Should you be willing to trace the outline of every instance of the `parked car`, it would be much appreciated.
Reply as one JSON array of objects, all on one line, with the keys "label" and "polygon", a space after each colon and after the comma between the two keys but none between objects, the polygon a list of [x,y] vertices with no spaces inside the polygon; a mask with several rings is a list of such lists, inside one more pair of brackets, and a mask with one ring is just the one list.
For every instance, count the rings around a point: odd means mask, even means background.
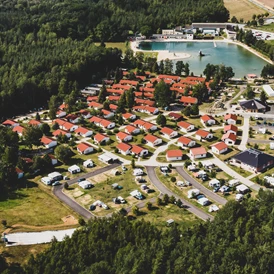
[{"label": "parked car", "polygon": [[213,190],[214,193],[218,192],[220,188],[221,187],[215,187]]},{"label": "parked car", "polygon": [[85,181],[85,178],[79,178],[77,182],[80,182]]},{"label": "parked car", "polygon": [[90,205],[89,210],[93,211],[94,210],[96,209],[96,206],[94,205]]},{"label": "parked car", "polygon": [[116,204],[120,204],[121,202],[119,198],[113,198],[113,202]]},{"label": "parked car", "polygon": [[124,204],[125,202],[126,204],[126,201],[123,197],[119,196],[118,197],[119,201]]},{"label": "parked car", "polygon": [[106,209],[106,210],[110,208],[105,204],[102,204],[102,208]]},{"label": "parked car", "polygon": [[51,185],[54,186],[60,185],[62,184],[58,181],[56,181]]}]

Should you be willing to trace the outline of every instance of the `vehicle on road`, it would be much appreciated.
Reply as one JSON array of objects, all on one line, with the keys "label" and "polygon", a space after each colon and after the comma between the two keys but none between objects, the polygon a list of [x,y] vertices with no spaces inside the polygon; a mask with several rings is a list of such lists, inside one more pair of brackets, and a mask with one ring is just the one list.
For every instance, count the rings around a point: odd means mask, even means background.
[{"label": "vehicle on road", "polygon": [[85,181],[85,178],[80,178],[76,181],[79,182]]}]

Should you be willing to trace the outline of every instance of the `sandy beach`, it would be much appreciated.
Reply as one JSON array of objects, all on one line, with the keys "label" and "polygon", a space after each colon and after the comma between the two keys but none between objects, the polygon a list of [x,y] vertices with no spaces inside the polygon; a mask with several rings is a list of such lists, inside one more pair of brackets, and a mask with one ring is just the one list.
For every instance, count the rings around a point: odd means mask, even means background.
[{"label": "sandy beach", "polygon": [[[250,47],[245,44],[238,41],[234,41],[229,39],[215,40],[200,40],[174,39],[161,39],[157,40],[146,40],[149,42],[208,42],[213,43],[211,42],[222,43],[229,43],[238,45],[244,48],[260,58],[271,64],[274,64],[274,62],[272,61],[268,58]],[[159,61],[167,59],[173,60],[186,59],[190,57],[191,57],[191,55],[187,53],[177,52],[170,52],[166,50],[160,51],[152,51],[154,50],[147,51],[139,49],[136,46],[136,41],[132,41],[134,42],[131,42],[131,49],[135,52],[139,51],[146,52],[158,52],[157,61]]]}]

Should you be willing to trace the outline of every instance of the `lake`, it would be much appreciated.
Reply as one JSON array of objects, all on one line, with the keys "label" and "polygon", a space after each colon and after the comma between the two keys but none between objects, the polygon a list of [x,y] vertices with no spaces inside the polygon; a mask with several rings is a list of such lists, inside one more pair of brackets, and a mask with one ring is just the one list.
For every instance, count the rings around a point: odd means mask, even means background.
[{"label": "lake", "polygon": [[[157,51],[158,50],[167,50],[171,52],[182,52],[187,53],[191,55],[191,57],[182,60],[189,63],[190,71],[197,75],[201,74],[208,63],[215,64],[223,64],[226,66],[230,66],[232,67],[236,77],[242,77],[249,73],[253,73],[259,76],[263,67],[267,64],[267,62],[238,45],[227,43],[225,42],[212,41],[208,42],[148,42],[146,47],[140,45],[140,49],[146,50],[148,49]],[[200,49],[205,56],[201,57],[200,58],[199,54]],[[173,61],[176,63],[177,59]]]}]

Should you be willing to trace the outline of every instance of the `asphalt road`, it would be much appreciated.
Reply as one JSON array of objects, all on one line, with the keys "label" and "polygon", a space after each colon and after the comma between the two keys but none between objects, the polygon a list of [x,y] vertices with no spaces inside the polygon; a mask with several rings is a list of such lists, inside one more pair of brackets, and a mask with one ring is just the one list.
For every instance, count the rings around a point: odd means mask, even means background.
[{"label": "asphalt road", "polygon": [[208,189],[194,179],[185,171],[183,167],[176,167],[176,170],[185,180],[190,182],[195,188],[199,189],[201,193],[202,193],[209,198],[214,201],[222,205],[224,205],[228,202],[227,201],[225,198],[221,197]]},{"label": "asphalt road", "polygon": [[162,194],[166,194],[170,196],[172,196],[172,195],[177,199],[181,199],[181,200],[186,207],[187,205],[187,210],[189,211],[198,217],[205,221],[209,219],[209,220],[213,220],[215,218],[211,215],[206,213],[189,202],[185,200],[170,190],[161,182],[158,179],[155,172],[155,167],[148,166],[144,167],[146,168],[148,176],[151,182]]},{"label": "asphalt road", "polygon": [[[56,197],[67,205],[84,218],[88,219],[96,217],[90,212],[75,201],[63,193],[63,185],[61,185],[53,187],[53,192]],[[84,178],[86,179],[107,171],[119,166],[121,164],[119,163],[115,163],[110,165],[94,171],[92,172],[87,173],[76,178],[72,179],[68,181],[67,182],[69,186],[76,183],[77,182],[79,178]]]}]

